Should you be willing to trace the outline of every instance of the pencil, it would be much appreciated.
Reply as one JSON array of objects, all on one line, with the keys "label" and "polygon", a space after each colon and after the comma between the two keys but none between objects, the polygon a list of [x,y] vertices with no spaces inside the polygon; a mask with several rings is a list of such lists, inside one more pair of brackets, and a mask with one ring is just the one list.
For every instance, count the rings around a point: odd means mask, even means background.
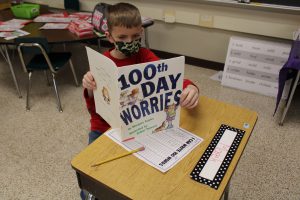
[{"label": "pencil", "polygon": [[123,154],[121,154],[112,158],[108,159],[98,163],[91,165],[91,167],[95,167],[108,162],[124,157],[128,155],[130,155],[137,152],[142,151],[146,148],[144,147],[140,147],[140,148],[127,152]]}]

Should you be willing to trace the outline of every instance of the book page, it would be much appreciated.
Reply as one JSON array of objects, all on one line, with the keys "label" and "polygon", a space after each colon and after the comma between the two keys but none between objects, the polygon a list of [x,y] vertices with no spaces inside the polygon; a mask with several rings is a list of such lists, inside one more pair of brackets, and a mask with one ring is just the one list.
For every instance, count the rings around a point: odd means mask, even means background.
[{"label": "book page", "polygon": [[86,47],[90,68],[92,74],[96,82],[97,87],[94,91],[94,97],[95,101],[96,111],[112,128],[120,128],[121,124],[120,123],[119,100],[119,96],[120,92],[119,91],[117,79],[118,75],[118,69],[115,65],[114,62],[100,53],[88,47]]},{"label": "book page", "polygon": [[133,137],[157,132],[175,127],[179,127],[180,111],[179,104],[180,96],[183,87],[184,67],[184,56],[152,62],[138,64],[134,65],[126,66],[119,68],[119,79],[118,79],[120,91],[119,103],[120,115],[122,125],[121,128],[121,138],[124,140]]},{"label": "book page", "polygon": [[183,129],[179,128],[173,128],[152,134],[144,135],[140,137],[126,141],[122,141],[120,137],[117,129],[111,129],[104,134],[124,148],[129,151],[134,150],[143,146],[146,149],[133,154],[146,163],[157,169],[162,172],[166,172],[176,165],[176,164],[186,156],[198,145],[203,141],[203,139]]}]

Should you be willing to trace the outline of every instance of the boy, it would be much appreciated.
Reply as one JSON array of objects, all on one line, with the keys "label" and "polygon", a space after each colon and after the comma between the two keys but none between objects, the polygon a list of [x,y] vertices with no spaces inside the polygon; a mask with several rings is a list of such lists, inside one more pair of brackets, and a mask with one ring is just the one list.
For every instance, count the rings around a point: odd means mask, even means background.
[{"label": "boy", "polygon": [[[135,64],[159,60],[160,59],[149,50],[145,48],[141,48],[141,36],[143,32],[141,17],[138,9],[133,5],[126,3],[119,3],[108,7],[108,14],[107,18],[108,32],[105,33],[108,40],[116,46],[102,54],[113,60],[118,67]],[[90,122],[91,124],[91,131],[89,134],[89,144],[95,140],[103,133],[108,130],[110,126],[108,124],[101,116],[96,113],[93,94],[93,90],[96,89],[96,84],[90,71],[88,71],[84,76],[82,82],[84,88],[84,96],[88,110],[91,116]],[[185,79],[183,85],[184,89],[180,97],[180,105],[189,109],[193,108],[197,105],[199,96],[198,88],[189,80]],[[85,199],[85,194],[81,191],[81,197]]]},{"label": "boy", "polygon": [[[141,48],[141,36],[143,32],[141,17],[138,9],[133,5],[126,3],[119,3],[108,7],[108,14],[107,18],[108,32],[105,33],[108,40],[116,46],[102,54],[113,60],[118,67],[135,64],[160,60],[157,56],[148,49],[144,48]],[[91,116],[91,131],[89,134],[89,143],[93,142],[96,139],[110,127],[107,122],[98,115],[95,110],[95,104],[93,94],[93,90],[97,87],[90,70],[84,76],[82,81],[84,89],[84,96],[88,110]],[[197,87],[189,80],[185,79],[183,85],[184,89],[180,97],[180,105],[189,109],[194,108],[198,102],[199,92]]]}]

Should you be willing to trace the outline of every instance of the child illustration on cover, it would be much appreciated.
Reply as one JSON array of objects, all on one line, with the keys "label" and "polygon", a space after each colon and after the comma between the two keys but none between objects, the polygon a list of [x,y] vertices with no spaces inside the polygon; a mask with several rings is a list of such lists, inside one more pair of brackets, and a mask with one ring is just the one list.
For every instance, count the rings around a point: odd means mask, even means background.
[{"label": "child illustration on cover", "polygon": [[102,90],[102,94],[104,101],[108,104],[110,104],[110,97],[109,92],[107,88],[103,86]]},{"label": "child illustration on cover", "polygon": [[128,94],[128,91],[125,91],[121,93],[120,98],[120,104],[122,108],[126,106],[133,105],[138,101],[142,100],[138,98],[139,94],[139,88],[135,88],[131,90],[130,94]]},{"label": "child illustration on cover", "polygon": [[172,128],[173,128],[172,120],[173,121],[175,119],[176,115],[176,110],[178,106],[177,107],[175,103],[172,104],[166,107],[165,111],[166,113],[166,120],[168,124],[167,129]]}]

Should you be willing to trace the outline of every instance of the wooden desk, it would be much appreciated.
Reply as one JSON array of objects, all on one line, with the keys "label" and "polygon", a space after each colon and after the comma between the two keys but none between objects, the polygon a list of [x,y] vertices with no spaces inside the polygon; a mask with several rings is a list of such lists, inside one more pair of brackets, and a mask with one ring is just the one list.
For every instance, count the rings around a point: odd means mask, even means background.
[{"label": "wooden desk", "polygon": [[[205,140],[173,168],[164,174],[143,162],[134,156],[129,156],[107,163],[96,168],[91,168],[90,165],[96,162],[124,152],[124,149],[105,136],[102,136],[76,156],[71,163],[77,174],[79,186],[88,191],[100,199],[151,199],[155,200],[160,199],[202,199],[206,200],[215,199],[220,199],[230,179],[246,145],[257,119],[257,113],[253,111],[205,97],[201,97],[198,107],[192,111],[182,109],[181,116],[181,126],[201,137]],[[239,147],[218,190],[213,189],[208,186],[192,180],[189,175],[209,144],[215,134],[222,123],[247,131],[246,132]],[[243,128],[244,123],[248,123],[251,126],[247,129]]]},{"label": "wooden desk", "polygon": [[[30,34],[22,37],[43,37],[47,38],[48,42],[51,44],[62,44],[88,41],[97,39],[99,47],[100,47],[99,43],[101,38],[105,38],[105,36],[99,37],[95,34],[90,36],[83,37],[81,38],[72,33],[68,30],[44,30],[39,28],[45,24],[45,23],[32,22],[24,26],[22,29],[23,30],[30,33]],[[16,88],[20,99],[22,97],[17,78],[14,71],[8,51],[8,45],[15,45],[14,40],[5,40],[4,38],[0,38],[0,51],[7,62],[9,66],[13,79]],[[12,13],[10,9],[0,10],[0,21],[6,21],[15,18]],[[155,22],[152,20],[143,22],[144,32],[145,36],[144,38],[146,47],[149,48],[148,36],[148,32],[147,27],[152,26]],[[43,14],[50,13],[48,6],[42,5],[39,13]],[[62,9],[58,11],[63,11]]]},{"label": "wooden desk", "polygon": [[[23,30],[30,33],[31,34],[22,37],[43,37],[47,38],[48,42],[52,44],[61,43],[79,42],[83,41],[90,40],[97,38],[97,36],[95,35],[80,38],[66,29],[62,30],[51,30],[41,29],[39,28],[45,24],[45,23],[36,22],[32,22],[24,26],[22,29]],[[15,18],[10,9],[8,9],[0,11],[0,21],[6,21]],[[11,40],[5,40],[4,38],[0,38],[0,44],[9,44],[13,45],[15,44],[13,39]],[[41,11],[40,9],[41,14],[45,14],[50,13],[49,8],[46,6],[41,6]],[[61,12],[63,11],[62,9]]]}]

